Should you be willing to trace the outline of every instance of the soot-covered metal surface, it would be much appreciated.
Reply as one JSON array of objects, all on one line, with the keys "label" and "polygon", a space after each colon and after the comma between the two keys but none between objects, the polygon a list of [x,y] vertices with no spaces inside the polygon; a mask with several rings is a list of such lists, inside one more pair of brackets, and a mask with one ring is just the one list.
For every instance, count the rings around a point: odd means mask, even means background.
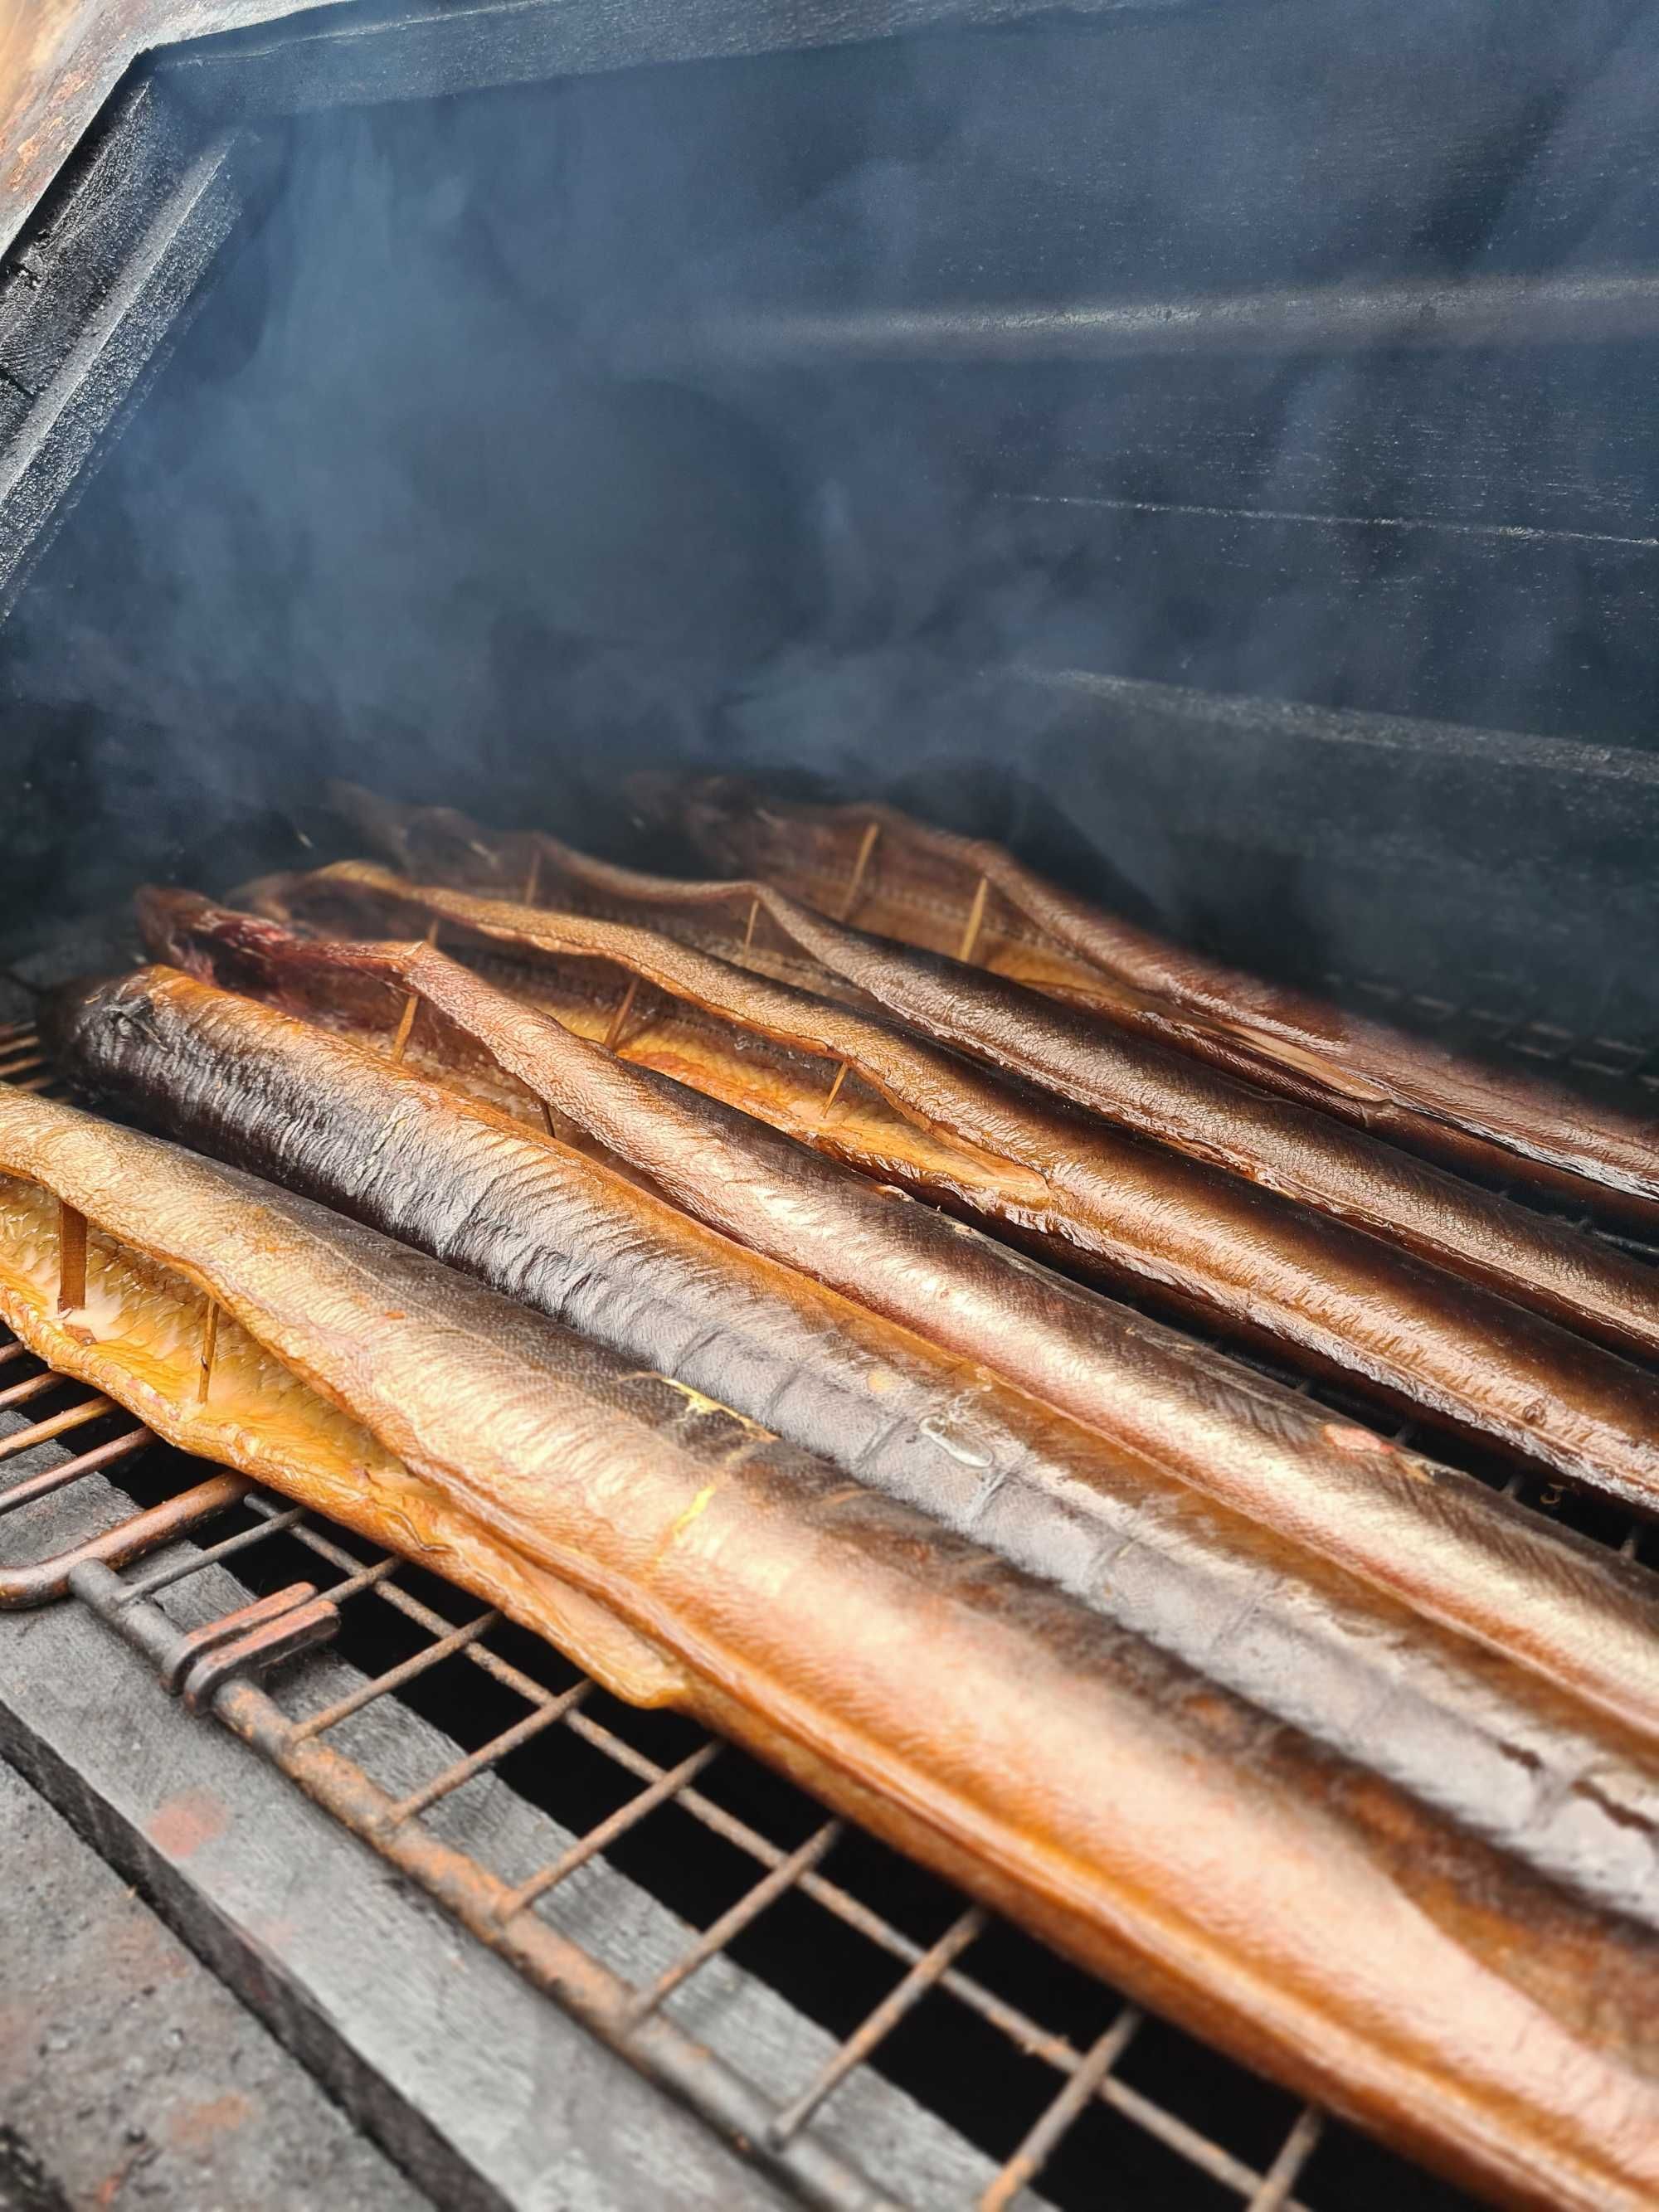
[{"label": "soot-covered metal surface", "polygon": [[6,634],[10,751],[41,811],[21,842],[20,902],[64,897],[117,854],[166,846],[198,874],[223,835],[256,848],[326,771],[617,836],[618,772],[669,756],[742,761],[1010,836],[1038,863],[1269,966],[1388,971],[1461,996],[1500,975],[1549,1012],[1628,1030],[1650,1011],[1657,770],[1646,741],[1653,668],[1650,195],[1641,115],[1659,57],[1653,9],[1425,7],[1390,17],[1276,5],[1110,10],[871,38],[863,18],[761,10],[735,55],[728,27],[637,9],[345,9],[161,57],[143,94],[185,149],[216,145],[228,213],[177,276],[185,293],[216,252],[217,287],[34,574]]}]

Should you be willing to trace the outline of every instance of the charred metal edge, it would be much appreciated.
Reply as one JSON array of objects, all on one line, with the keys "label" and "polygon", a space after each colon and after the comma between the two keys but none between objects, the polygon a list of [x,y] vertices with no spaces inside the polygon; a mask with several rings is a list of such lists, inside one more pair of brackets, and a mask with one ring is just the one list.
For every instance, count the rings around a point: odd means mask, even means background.
[{"label": "charred metal edge", "polygon": [[0,265],[0,620],[10,611],[38,559],[57,533],[121,415],[141,398],[204,294],[204,282],[250,204],[256,171],[248,136],[227,129],[210,131],[142,74],[129,80],[41,205],[20,243]]}]

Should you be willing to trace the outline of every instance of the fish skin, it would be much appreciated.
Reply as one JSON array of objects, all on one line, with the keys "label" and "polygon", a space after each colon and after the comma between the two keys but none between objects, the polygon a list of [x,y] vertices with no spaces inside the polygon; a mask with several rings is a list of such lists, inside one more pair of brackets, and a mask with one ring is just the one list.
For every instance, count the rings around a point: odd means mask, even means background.
[{"label": "fish skin", "polygon": [[[1589,1910],[1000,1559],[828,1467],[435,1262],[295,1196],[52,1101],[0,1096],[0,1172],[39,1184],[83,1212],[103,1239],[182,1273],[313,1393],[346,1413],[459,1516],[607,1611],[679,1670],[681,1701],[897,1844],[1158,2010],[1465,2183],[1529,2212],[1635,2212],[1659,2195],[1659,1942],[1626,1923]],[[49,1285],[0,1245],[0,1311],[37,1347],[122,1395],[121,1328],[88,1345],[55,1314]]]},{"label": "fish skin", "polygon": [[[653,1063],[813,1141],[852,1164],[996,1224],[1000,1231],[1246,1342],[1268,1343],[1314,1371],[1355,1378],[1380,1397],[1462,1432],[1484,1437],[1565,1480],[1647,1510],[1659,1504],[1659,1378],[1538,1316],[1354,1229],[1140,1139],[957,1056],[891,1021],[746,971],[650,929],[407,882],[368,863],[344,862],[258,890],[268,912],[352,936],[410,933],[435,917],[475,949],[507,945],[520,961],[544,955],[614,963],[714,1019],[683,1054]],[[872,1146],[848,1117],[803,1111],[798,1066],[768,1079],[757,1040],[852,1068],[890,1114],[884,1142]]]},{"label": "fish skin", "polygon": [[1390,1598],[1538,1674],[1622,1724],[1659,1732],[1659,1621],[1650,1574],[1457,1473],[1401,1449],[1180,1334],[1046,1270],[983,1233],[879,1186],[748,1115],[593,1045],[428,945],[305,939],[280,924],[217,906],[191,893],[150,888],[138,895],[141,925],[152,953],[309,1019],[341,1022],[350,1035],[385,1036],[414,991],[423,1009],[410,1043],[432,1073],[535,1120],[538,1104],[706,1224],[1006,1378],[1285,1539],[1354,1573]]},{"label": "fish skin", "polygon": [[1640,1229],[1659,1230],[1659,1124],[1596,1105],[1545,1080],[1490,1070],[1476,1060],[1176,945],[1054,886],[999,845],[937,830],[885,805],[811,807],[760,793],[731,778],[644,780],[635,795],[646,812],[666,815],[707,862],[731,873],[763,875],[833,915],[870,824],[878,823],[883,861],[857,911],[866,927],[935,951],[954,952],[979,879],[993,885],[1006,927],[993,956],[1014,979],[1094,1008],[1097,1012],[1453,1167],[1528,1183],[1549,1197],[1590,1206]]},{"label": "fish skin", "polygon": [[704,1227],[603,1167],[348,1040],[178,972],[156,968],[57,1000],[47,1028],[57,1059],[76,1079],[173,1135],[390,1233],[839,1464],[857,1480],[917,1506],[1391,1779],[1609,1908],[1659,1921],[1659,1699],[1646,1744],[1632,1743],[1641,1689],[1627,1685],[1612,1730],[1502,1659],[1434,1631],[1420,1618],[993,1376]]},{"label": "fish skin", "polygon": [[740,916],[757,912],[804,957],[787,979],[832,995],[839,988],[944,1044],[1042,1086],[1135,1133],[1365,1231],[1621,1352],[1659,1359],[1659,1272],[1616,1249],[1423,1162],[1324,1113],[1268,1094],[1161,1043],[1102,1022],[1079,1008],[960,961],[837,924],[759,879],[691,883],[618,867],[542,837],[541,899],[556,886],[574,908],[659,928],[742,966],[769,967],[744,955]]},{"label": "fish skin", "polygon": [[[1368,1231],[1613,1348],[1650,1360],[1659,1357],[1659,1272],[1604,1243],[1430,1165],[1322,1112],[1281,1097],[987,969],[834,921],[762,878],[688,881],[605,862],[538,831],[500,838],[454,811],[358,801],[353,810],[373,823],[379,842],[411,866],[446,861],[467,880],[489,876],[497,886],[526,880],[533,860],[538,902],[658,928],[737,964],[886,1012],[940,1042],[1037,1084],[1133,1131]],[[779,938],[798,957],[778,959]]]}]

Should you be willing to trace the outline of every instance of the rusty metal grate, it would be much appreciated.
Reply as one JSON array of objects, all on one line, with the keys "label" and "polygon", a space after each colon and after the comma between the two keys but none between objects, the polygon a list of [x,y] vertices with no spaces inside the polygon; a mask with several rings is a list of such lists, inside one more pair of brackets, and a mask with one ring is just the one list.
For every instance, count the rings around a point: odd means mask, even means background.
[{"label": "rusty metal grate", "polygon": [[[1089,1980],[690,1723],[623,1708],[546,1647],[440,1583],[232,1476],[210,1476],[13,1344],[0,1349],[0,1516],[13,1516],[94,1473],[114,1473],[138,1509],[70,1553],[0,1571],[0,1609],[75,1594],[138,1648],[191,1708],[212,1714],[652,2080],[685,2101],[807,2203],[839,2211],[901,2204],[881,2173],[860,2171],[819,2124],[861,2069],[898,2084],[977,2144],[991,2175],[971,2202],[990,2212],[1026,2203],[1097,2204],[1103,2170],[1123,2205],[1246,2206],[1252,2212],[1319,2212],[1467,2202]],[[723,1875],[681,1906],[695,1939],[648,1976],[607,1963],[556,1924],[563,1887],[590,1861],[650,1862],[649,1838],[670,1823],[678,1838],[640,1878],[713,1852]],[[681,2006],[701,1970],[728,1954],[836,2036],[817,2069],[780,2095],[746,2078],[742,2051],[715,2049],[686,2026]],[[440,1833],[443,1807],[488,1776],[555,1814],[572,1840],[538,1866],[507,1868]],[[438,1715],[459,1755],[410,1786],[341,1749],[341,1732],[370,1707]],[[247,1606],[204,1626],[180,1627],[165,1607],[204,1569],[223,1562],[251,1595]],[[1633,1554],[1639,1528],[1540,1480],[1510,1476],[1505,1489]],[[307,1706],[304,1671],[279,1665],[325,1637],[364,1671],[357,1687]],[[28,1031],[0,1032],[0,1079],[49,1084]],[[973,2045],[969,2080],[1015,2081],[1018,2092],[993,2100],[939,2094],[955,2053]],[[6,1486],[7,1464],[36,1444],[64,1453],[60,1462]],[[1647,1064],[1632,1048],[1608,1047],[1601,1065],[1633,1074]],[[145,1556],[188,1532],[210,1540],[145,1566]],[[823,2002],[823,1960],[834,1948],[834,2002]],[[85,1429],[97,1439],[78,1452],[58,1441]]]}]

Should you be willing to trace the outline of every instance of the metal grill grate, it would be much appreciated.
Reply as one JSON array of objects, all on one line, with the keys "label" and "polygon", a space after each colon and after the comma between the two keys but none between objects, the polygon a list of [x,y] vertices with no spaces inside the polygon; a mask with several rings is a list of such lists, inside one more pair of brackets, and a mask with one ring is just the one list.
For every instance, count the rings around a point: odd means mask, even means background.
[{"label": "metal grill grate", "polygon": [[[70,1589],[142,1650],[192,1708],[210,1711],[525,1975],[810,2203],[837,2209],[902,2203],[884,2173],[860,2171],[821,2124],[863,2069],[895,2083],[978,2145],[990,2176],[971,2200],[988,2212],[1024,2203],[1097,2204],[1103,2170],[1122,2205],[1245,2206],[1256,2212],[1457,2206],[1466,2201],[1091,1982],[690,1723],[623,1708],[542,1644],[428,1576],[229,1476],[211,1478],[13,1344],[1,1350],[0,1467],[38,1443],[65,1456],[0,1491],[0,1516],[15,1514],[93,1474],[114,1470],[141,1510],[76,1553],[0,1573],[0,1607],[42,1602]],[[721,1954],[735,1958],[836,2039],[814,2072],[780,2094],[747,2078],[743,2049],[722,2050],[695,2012],[696,1977]],[[567,1884],[596,1860],[625,1866],[700,1933],[651,1972],[599,1956],[558,1924]],[[441,1833],[443,1808],[489,1778],[553,1815],[571,1840],[539,1864],[507,1866]],[[396,1707],[438,1721],[457,1755],[412,1784],[341,1747],[360,1714]],[[205,1567],[228,1562],[252,1595],[247,1607],[204,1626],[180,1627],[166,1607]],[[1510,1475],[1504,1488],[1634,1554],[1638,1528],[1550,1484]],[[307,1698],[303,1667],[263,1687],[252,1678],[326,1636],[366,1678],[322,1704]],[[0,1032],[0,1078],[48,1085],[29,1032]],[[1597,1069],[1659,1082],[1636,1049],[1596,1040]],[[137,1572],[135,1560],[211,1518],[225,1533]],[[1528,1051],[1527,1026],[1492,1018],[1475,1030]],[[1551,1036],[1549,1056],[1579,1064],[1576,1042]],[[85,1428],[97,1439],[73,1455],[55,1440]],[[1430,1000],[1421,1011],[1438,1025],[1452,1011]],[[1501,1473],[1435,1445],[1496,1482]]]}]

